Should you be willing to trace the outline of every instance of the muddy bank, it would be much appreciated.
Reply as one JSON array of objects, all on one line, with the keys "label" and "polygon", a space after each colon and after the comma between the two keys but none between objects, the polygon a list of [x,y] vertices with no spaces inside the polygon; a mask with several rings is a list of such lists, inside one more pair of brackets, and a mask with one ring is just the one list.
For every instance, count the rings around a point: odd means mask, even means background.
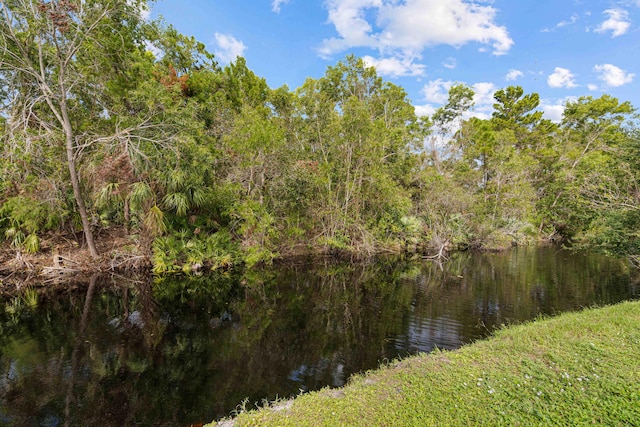
[{"label": "muddy bank", "polygon": [[82,240],[81,235],[76,236],[69,234],[52,233],[41,237],[40,251],[34,254],[27,253],[20,249],[12,247],[5,241],[0,248],[0,282],[5,283],[12,281],[23,281],[30,278],[42,278],[47,279],[63,276],[67,279],[72,276],[77,275],[85,276],[101,272],[117,272],[135,270],[149,270],[151,265],[149,254],[143,254],[135,240],[127,236],[120,230],[114,230],[109,232],[102,232],[97,241],[97,245],[100,255],[99,259],[93,259],[88,249]]}]

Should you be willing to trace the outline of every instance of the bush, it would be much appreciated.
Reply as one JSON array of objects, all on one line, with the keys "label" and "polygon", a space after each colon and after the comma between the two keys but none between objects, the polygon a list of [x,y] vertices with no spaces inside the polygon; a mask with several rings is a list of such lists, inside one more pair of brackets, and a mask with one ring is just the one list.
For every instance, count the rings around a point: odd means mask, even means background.
[{"label": "bush", "polygon": [[231,234],[226,230],[222,230],[210,235],[195,235],[188,230],[182,230],[171,235],[157,238],[154,242],[152,261],[154,266],[152,270],[156,273],[166,273],[186,271],[191,271],[200,267],[206,266],[213,270],[228,268],[237,263],[238,257],[238,251],[237,246],[232,240]]},{"label": "bush", "polygon": [[37,234],[52,230],[60,227],[63,222],[66,213],[55,209],[50,205],[28,197],[20,196],[16,196],[8,199],[0,208],[0,228],[6,239],[11,239],[11,244],[15,247],[23,248],[29,253],[37,253],[40,249],[40,241]]},{"label": "bush", "polygon": [[31,234],[44,232],[58,228],[63,222],[66,212],[61,212],[52,208],[50,205],[28,197],[20,196],[16,196],[8,199],[0,208],[0,225],[3,231],[12,227],[17,227]]}]

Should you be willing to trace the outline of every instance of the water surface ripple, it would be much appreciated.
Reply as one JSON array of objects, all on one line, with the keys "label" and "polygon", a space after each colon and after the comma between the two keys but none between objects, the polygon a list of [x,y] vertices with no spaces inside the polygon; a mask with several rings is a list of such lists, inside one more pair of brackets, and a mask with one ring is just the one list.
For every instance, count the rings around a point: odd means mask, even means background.
[{"label": "water surface ripple", "polygon": [[71,425],[136,426],[189,425],[230,415],[243,401],[246,408],[267,398],[286,397],[327,386],[342,387],[353,373],[371,369],[388,360],[434,349],[452,349],[484,337],[498,326],[590,306],[614,303],[640,297],[638,274],[623,262],[593,254],[575,253],[555,248],[520,248],[496,254],[460,253],[443,265],[421,260],[386,259],[367,264],[350,264],[316,260],[262,271],[186,278],[132,278],[94,277],[85,284],[35,297],[33,292],[0,303],[0,425],[53,426]]}]

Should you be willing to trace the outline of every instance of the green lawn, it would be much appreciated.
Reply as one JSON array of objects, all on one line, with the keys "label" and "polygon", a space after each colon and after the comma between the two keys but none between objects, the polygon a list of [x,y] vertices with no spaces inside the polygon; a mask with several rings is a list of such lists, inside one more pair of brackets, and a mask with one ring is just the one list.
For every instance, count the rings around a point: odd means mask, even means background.
[{"label": "green lawn", "polygon": [[344,388],[336,390],[327,389],[303,395],[288,403],[280,403],[278,410],[268,409],[240,414],[234,422],[236,426],[272,425],[276,426],[462,426],[477,425],[500,426],[566,426],[587,425],[640,426],[640,302],[629,302],[614,306],[567,314],[504,329],[490,338],[451,352],[440,352],[412,357],[354,378]]}]

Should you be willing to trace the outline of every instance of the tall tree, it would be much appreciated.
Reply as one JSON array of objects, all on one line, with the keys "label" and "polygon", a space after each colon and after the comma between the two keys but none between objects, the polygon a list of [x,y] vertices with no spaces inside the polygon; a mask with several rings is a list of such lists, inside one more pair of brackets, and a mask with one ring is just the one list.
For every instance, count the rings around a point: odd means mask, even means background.
[{"label": "tall tree", "polygon": [[438,173],[443,173],[442,164],[443,160],[450,159],[459,153],[459,146],[453,142],[460,139],[460,133],[462,125],[464,113],[468,112],[474,105],[474,93],[473,89],[463,84],[456,84],[451,86],[448,92],[448,100],[446,104],[437,109],[431,117],[432,131],[425,140],[425,148],[428,161],[437,169]]},{"label": "tall tree", "polygon": [[603,207],[593,203],[606,197],[605,192],[611,189],[606,183],[616,182],[615,176],[626,163],[620,153],[627,144],[629,135],[625,128],[634,110],[629,102],[621,102],[617,99],[608,95],[604,95],[596,99],[590,96],[566,103],[562,125],[561,146],[559,146],[555,178],[546,192],[546,201],[548,208],[549,220],[557,226],[564,229],[569,236],[587,226]]},{"label": "tall tree", "polygon": [[524,95],[524,91],[522,87],[518,86],[510,86],[496,92],[493,98],[497,101],[493,104],[494,110],[492,116],[492,120],[494,127],[497,131],[508,129],[514,133],[516,140],[516,149],[521,150],[534,147],[536,141],[531,132],[543,121],[543,112],[536,110],[540,102],[539,95],[535,93]]},{"label": "tall tree", "polygon": [[[102,113],[100,106],[105,82],[87,78],[87,70],[105,63],[102,59],[108,50],[99,37],[122,27],[113,23],[128,19],[137,20],[143,1],[91,0],[57,0],[45,1],[23,0],[0,1],[0,76],[10,99],[10,124],[13,131],[29,128],[31,132],[56,138],[59,134],[64,142],[58,146],[64,150],[70,181],[88,247],[93,259],[98,257],[78,170],[78,162],[84,150],[88,149],[92,142],[77,126],[74,115],[78,108]],[[85,105],[87,98],[95,105]]]}]

